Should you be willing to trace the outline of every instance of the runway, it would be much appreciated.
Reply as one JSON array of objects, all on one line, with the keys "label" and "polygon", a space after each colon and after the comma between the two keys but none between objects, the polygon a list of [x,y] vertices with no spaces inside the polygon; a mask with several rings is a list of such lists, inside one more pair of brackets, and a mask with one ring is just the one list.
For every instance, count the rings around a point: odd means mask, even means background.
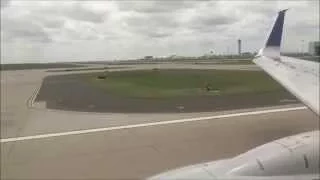
[{"label": "runway", "polygon": [[41,84],[41,79],[50,73],[41,70],[15,71],[2,72],[1,91],[1,179],[141,179],[170,169],[192,164],[232,157],[264,143],[286,136],[317,129],[319,125],[318,117],[300,104],[230,111],[198,113],[148,114],[87,113],[47,110],[40,108],[29,108],[27,104],[35,91]]}]

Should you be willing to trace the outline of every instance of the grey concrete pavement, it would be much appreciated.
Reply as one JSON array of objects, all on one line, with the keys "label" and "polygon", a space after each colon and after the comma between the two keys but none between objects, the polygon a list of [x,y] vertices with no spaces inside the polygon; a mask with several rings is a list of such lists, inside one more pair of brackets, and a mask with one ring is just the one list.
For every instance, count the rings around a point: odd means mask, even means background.
[{"label": "grey concrete pavement", "polygon": [[159,126],[135,128],[75,135],[56,137],[4,143],[1,144],[2,155],[1,159],[2,163],[2,171],[1,175],[3,179],[75,179],[79,178],[90,179],[121,179],[128,178],[133,179],[146,177],[169,169],[192,164],[197,163],[231,157],[257,146],[275,139],[298,133],[316,129],[319,125],[316,116],[306,109],[297,111],[268,114],[202,121],[175,124]]},{"label": "grey concrete pavement", "polygon": [[[132,179],[143,178],[174,168],[191,164],[231,157],[257,146],[275,139],[302,132],[318,129],[319,125],[318,117],[308,110],[295,111],[243,116],[181,123],[156,126],[142,127],[64,136],[1,143],[1,179]],[[148,114],[82,113],[48,110],[41,108],[31,108],[26,105],[41,83],[42,78],[49,74],[43,70],[30,70],[26,71],[11,71],[1,72],[1,139],[5,138],[71,131],[85,129],[119,126],[123,125],[180,119],[195,117],[211,116],[252,110],[242,110],[222,112],[169,114]]]},{"label": "grey concrete pavement", "polygon": [[[14,137],[22,135],[25,133],[24,128],[33,123],[43,122],[46,119],[62,119],[60,118],[66,114],[60,113],[36,112],[28,107],[32,101],[32,97],[41,86],[42,80],[45,76],[75,73],[89,73],[93,71],[55,72],[46,72],[46,70],[20,70],[18,71],[1,71],[1,138]],[[249,70],[252,68],[257,68],[256,66],[250,65],[206,65],[206,66],[187,64],[161,64],[160,68],[189,68],[222,69],[238,69]],[[150,69],[160,66],[155,64],[144,64],[142,65],[135,65],[125,66],[125,69],[111,69],[111,71],[142,69]],[[43,107],[43,104],[35,104],[35,107]],[[100,67],[105,67],[102,65],[94,65],[95,68]],[[80,118],[78,114],[75,114],[75,118]],[[69,114],[68,119],[73,119]],[[120,67],[118,65],[109,67]],[[84,116],[82,113],[80,116]]]},{"label": "grey concrete pavement", "polygon": [[12,136],[18,136],[20,131],[23,129],[25,124],[29,122],[29,115],[31,114],[27,105],[28,101],[37,88],[41,86],[42,77],[46,74],[40,70],[24,70],[22,71],[2,71],[1,74],[1,138]]}]

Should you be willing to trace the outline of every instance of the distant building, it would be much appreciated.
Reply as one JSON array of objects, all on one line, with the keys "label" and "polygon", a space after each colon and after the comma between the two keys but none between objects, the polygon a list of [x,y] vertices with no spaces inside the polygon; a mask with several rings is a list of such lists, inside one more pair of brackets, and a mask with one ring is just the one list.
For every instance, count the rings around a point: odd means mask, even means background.
[{"label": "distant building", "polygon": [[149,60],[153,59],[153,56],[145,56],[144,58],[145,60]]},{"label": "distant building", "polygon": [[238,55],[241,55],[242,51],[241,53],[241,39],[238,39]]},{"label": "distant building", "polygon": [[315,55],[319,56],[320,54],[320,41],[312,41],[314,42],[309,42],[308,53],[311,55]]},{"label": "distant building", "polygon": [[254,55],[250,52],[244,52],[240,54],[243,56],[252,56]]},{"label": "distant building", "polygon": [[176,55],[173,55],[169,56],[169,59],[174,59],[178,56]]}]

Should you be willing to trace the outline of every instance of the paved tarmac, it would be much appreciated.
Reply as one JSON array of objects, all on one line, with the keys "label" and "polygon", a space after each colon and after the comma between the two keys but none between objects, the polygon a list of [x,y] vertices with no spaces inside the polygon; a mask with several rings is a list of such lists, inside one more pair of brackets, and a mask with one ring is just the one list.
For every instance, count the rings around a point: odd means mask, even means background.
[{"label": "paved tarmac", "polygon": [[[218,112],[197,113],[147,114],[87,113],[49,110],[45,109],[38,104],[36,108],[29,106],[40,87],[42,78],[51,73],[40,70],[27,70],[25,71],[11,71],[1,72],[1,179],[140,179],[171,169],[187,165],[231,157],[272,140],[302,132],[319,129],[318,117],[308,110],[303,108],[295,110],[279,112],[267,112],[268,109],[288,108],[302,106],[298,104],[276,107]],[[260,113],[240,113],[254,111]],[[16,137],[28,137],[26,139]]]}]

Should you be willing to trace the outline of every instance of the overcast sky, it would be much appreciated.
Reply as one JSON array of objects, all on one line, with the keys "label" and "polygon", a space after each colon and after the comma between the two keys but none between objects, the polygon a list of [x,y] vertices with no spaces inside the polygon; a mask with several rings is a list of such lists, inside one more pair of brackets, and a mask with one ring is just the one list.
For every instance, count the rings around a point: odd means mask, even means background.
[{"label": "overcast sky", "polygon": [[285,8],[290,8],[286,16],[283,43],[283,51],[296,51],[307,50],[307,42],[319,39],[319,0],[299,1],[265,1],[186,1],[182,0],[170,1],[126,1],[122,0],[114,1],[73,1],[61,0],[57,1],[39,0],[1,0],[1,63],[34,62],[88,61],[139,58],[147,55],[158,56],[168,56],[174,54],[184,56],[198,56],[213,51],[220,54],[235,53],[237,49],[237,38],[242,39],[243,51],[256,51],[263,46],[267,33],[270,29],[278,10]]}]

